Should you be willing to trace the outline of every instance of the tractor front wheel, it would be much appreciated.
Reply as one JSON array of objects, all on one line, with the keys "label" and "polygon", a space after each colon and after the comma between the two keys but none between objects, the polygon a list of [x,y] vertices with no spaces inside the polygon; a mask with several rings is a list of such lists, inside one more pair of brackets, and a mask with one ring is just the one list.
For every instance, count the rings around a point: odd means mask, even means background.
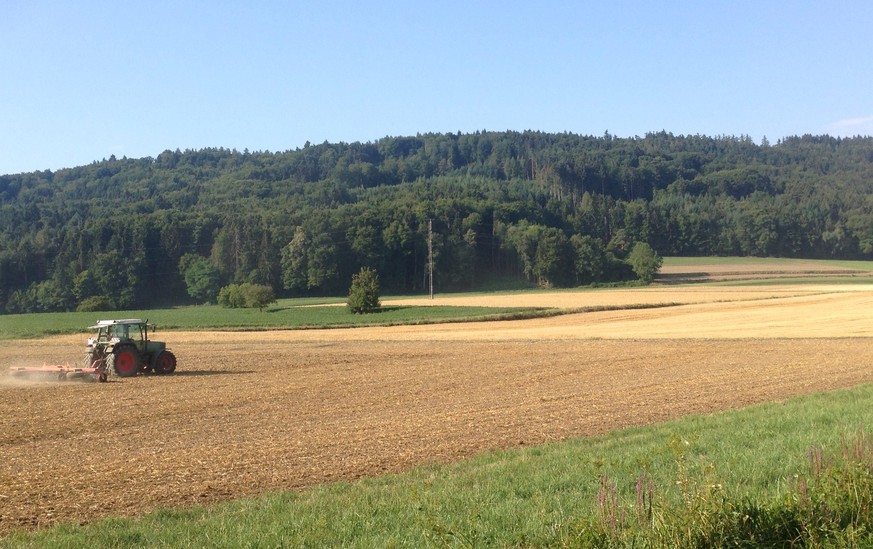
[{"label": "tractor front wheel", "polygon": [[153,361],[152,367],[154,372],[161,375],[170,374],[174,372],[176,368],[176,358],[172,352],[164,350],[156,355]]},{"label": "tractor front wheel", "polygon": [[125,345],[115,348],[112,354],[109,358],[116,374],[121,377],[131,377],[136,375],[140,370],[140,364],[139,355],[135,347],[131,345]]}]

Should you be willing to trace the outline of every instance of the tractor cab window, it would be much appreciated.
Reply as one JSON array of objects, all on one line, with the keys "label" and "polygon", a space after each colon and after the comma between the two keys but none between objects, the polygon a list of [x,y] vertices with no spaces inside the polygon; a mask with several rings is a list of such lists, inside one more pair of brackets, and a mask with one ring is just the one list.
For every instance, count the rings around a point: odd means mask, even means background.
[{"label": "tractor cab window", "polygon": [[[110,340],[123,340],[128,339],[128,325],[110,325],[105,327],[106,333],[106,338]],[[100,339],[103,339],[104,327],[99,330],[101,335]]]}]

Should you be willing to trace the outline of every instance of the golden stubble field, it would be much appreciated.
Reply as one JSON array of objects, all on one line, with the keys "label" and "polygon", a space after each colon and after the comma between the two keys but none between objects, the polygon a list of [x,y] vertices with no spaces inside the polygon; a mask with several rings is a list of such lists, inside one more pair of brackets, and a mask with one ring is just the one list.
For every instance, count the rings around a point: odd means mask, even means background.
[{"label": "golden stubble field", "polygon": [[[162,332],[180,361],[175,376],[116,380],[106,384],[0,381],[0,533],[64,521],[85,522],[109,515],[135,515],[166,506],[208,503],[249,495],[405,470],[420,464],[455,461],[492,449],[536,444],[855,385],[873,381],[873,285],[804,285],[792,286],[728,287],[690,286],[441,299],[433,302],[578,307],[667,304],[671,307],[584,313],[537,320],[407,327],[236,333]],[[0,371],[14,365],[77,359],[86,334],[4,343],[0,347]]]}]

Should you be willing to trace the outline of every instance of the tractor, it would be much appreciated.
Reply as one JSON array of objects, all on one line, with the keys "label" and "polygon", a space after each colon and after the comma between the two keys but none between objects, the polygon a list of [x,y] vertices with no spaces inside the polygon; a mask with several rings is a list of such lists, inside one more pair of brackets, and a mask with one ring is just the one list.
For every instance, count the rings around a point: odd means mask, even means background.
[{"label": "tractor", "polygon": [[81,367],[73,367],[68,364],[45,364],[41,367],[10,367],[10,375],[41,379],[45,378],[62,380],[78,378],[90,379],[105,382],[109,374],[113,373],[121,377],[132,377],[141,372],[146,373],[152,372],[162,375],[174,373],[176,366],[176,356],[166,348],[166,343],[149,340],[149,330],[154,331],[155,326],[139,319],[124,319],[120,320],[100,320],[88,329],[97,331],[95,336],[88,339],[84,362]]},{"label": "tractor", "polygon": [[112,372],[121,377],[132,377],[141,372],[146,373],[152,372],[163,375],[173,373],[176,368],[176,356],[167,349],[165,343],[149,339],[149,330],[155,331],[155,326],[139,319],[123,319],[121,320],[99,320],[96,325],[88,329],[97,330],[96,336],[88,339],[85,359],[86,367],[95,370],[100,381],[106,381],[107,375]]}]

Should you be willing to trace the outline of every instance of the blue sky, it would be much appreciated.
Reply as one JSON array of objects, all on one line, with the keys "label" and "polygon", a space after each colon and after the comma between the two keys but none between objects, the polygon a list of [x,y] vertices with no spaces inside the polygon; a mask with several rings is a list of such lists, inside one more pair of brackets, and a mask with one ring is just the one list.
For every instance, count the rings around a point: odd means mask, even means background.
[{"label": "blue sky", "polygon": [[156,156],[164,150],[212,147],[280,151],[326,141],[372,141],[388,135],[486,130],[536,130],[626,137],[664,130],[677,134],[750,135],[756,142],[800,134],[873,135],[873,1],[743,1],[441,2],[311,2],[277,1],[119,2],[35,0],[5,3],[0,20],[0,174],[71,167],[106,158]]}]

